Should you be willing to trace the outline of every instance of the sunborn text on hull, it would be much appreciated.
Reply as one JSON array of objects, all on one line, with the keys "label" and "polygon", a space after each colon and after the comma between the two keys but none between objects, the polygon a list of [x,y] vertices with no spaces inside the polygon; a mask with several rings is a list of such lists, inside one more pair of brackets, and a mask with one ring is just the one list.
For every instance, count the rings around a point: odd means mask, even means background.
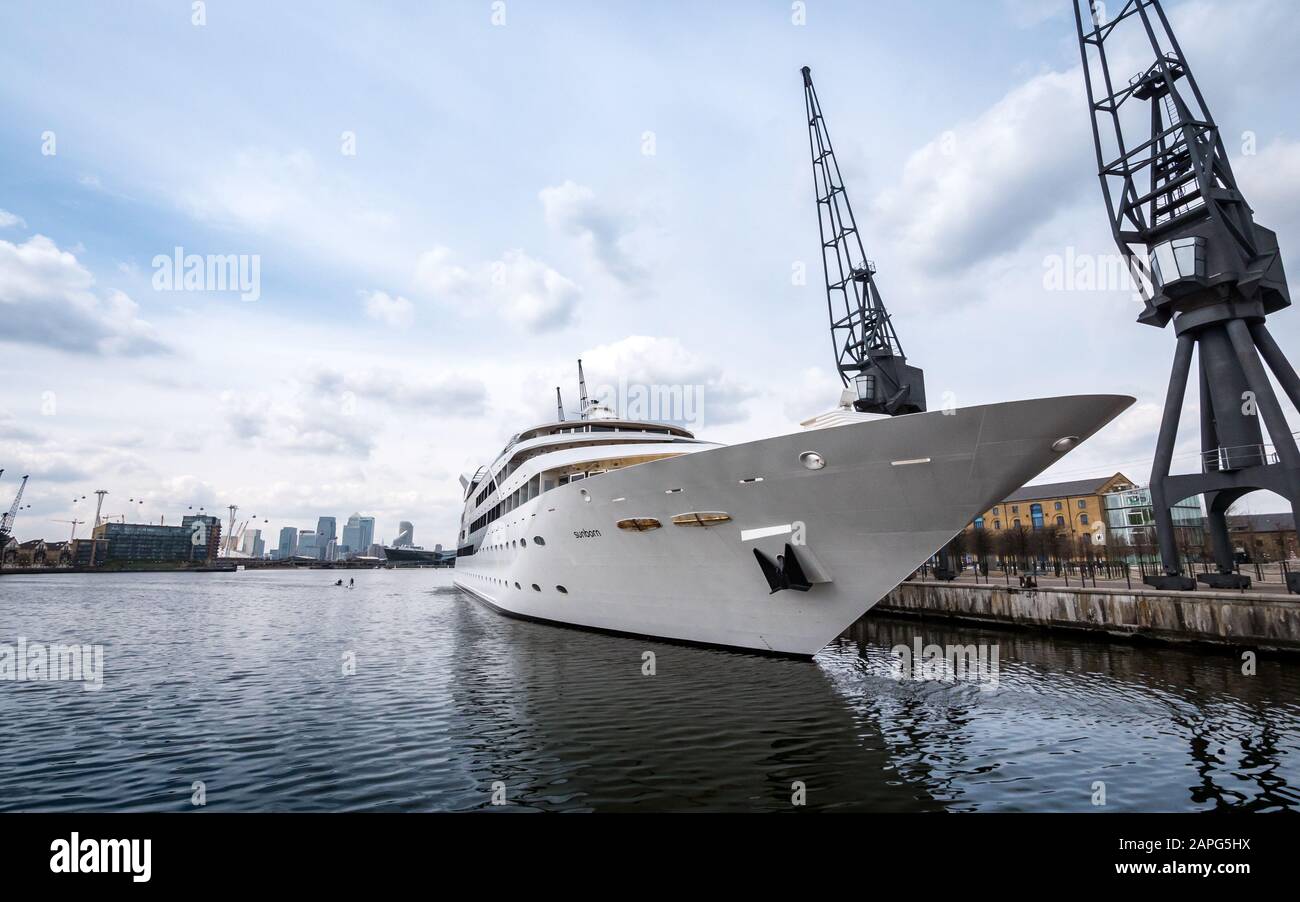
[{"label": "sunborn text on hull", "polygon": [[892,417],[877,417],[844,409],[810,421],[805,431],[727,447],[703,441],[678,426],[616,418],[611,412],[584,405],[582,419],[540,425],[515,436],[491,464],[461,479],[465,494],[455,584],[501,612],[520,617],[637,635],[797,655],[813,655],[935,553],[976,515],[1039,474],[1134,403],[1126,396],[1086,395],[1012,402]]}]

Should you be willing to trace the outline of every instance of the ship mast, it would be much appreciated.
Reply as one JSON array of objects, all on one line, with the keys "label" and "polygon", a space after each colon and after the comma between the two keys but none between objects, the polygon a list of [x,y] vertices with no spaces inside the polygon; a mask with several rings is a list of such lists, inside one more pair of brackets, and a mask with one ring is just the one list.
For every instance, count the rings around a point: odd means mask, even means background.
[{"label": "ship mast", "polygon": [[578,359],[578,366],[580,403],[579,415],[581,420],[587,420],[589,411],[588,408],[589,405],[584,373],[581,359]]}]

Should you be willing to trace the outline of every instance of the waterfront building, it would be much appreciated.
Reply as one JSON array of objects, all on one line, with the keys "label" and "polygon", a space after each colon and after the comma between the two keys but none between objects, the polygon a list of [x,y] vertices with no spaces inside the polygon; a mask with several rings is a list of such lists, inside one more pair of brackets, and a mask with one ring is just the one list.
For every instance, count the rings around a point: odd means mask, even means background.
[{"label": "waterfront building", "polygon": [[[1105,544],[1116,550],[1124,549],[1124,556],[1134,561],[1137,557],[1154,559],[1157,543],[1154,508],[1149,488],[1131,487],[1104,494],[1102,501],[1105,517],[1105,527],[1109,534]],[[1201,503],[1201,496],[1192,496],[1171,506],[1178,547],[1184,553],[1199,557],[1206,543],[1206,519]]]},{"label": "waterfront building", "polygon": [[1228,515],[1227,520],[1228,529],[1234,553],[1240,562],[1267,563],[1295,559],[1298,555],[1296,526],[1293,513],[1278,513]]},{"label": "waterfront building", "polygon": [[73,565],[79,567],[86,567],[102,564],[106,558],[108,540],[79,538],[72,543],[74,547],[72,553]]},{"label": "waterfront building", "polygon": [[222,528],[219,518],[205,515],[187,515],[182,518],[181,527],[188,532],[192,546],[196,543],[203,548],[202,558],[207,561],[212,561],[220,556]]},{"label": "waterfront building", "polygon": [[250,557],[260,559],[263,555],[265,548],[260,529],[249,529],[244,532],[241,551]]},{"label": "waterfront building", "polygon": [[1120,472],[1108,476],[1027,486],[1021,488],[974,519],[966,530],[984,529],[995,533],[1021,529],[1031,530],[1054,527],[1075,538],[1090,538],[1095,544],[1104,544],[1106,525],[1102,498],[1107,494],[1132,488],[1136,485]]},{"label": "waterfront building", "polygon": [[154,561],[207,563],[215,554],[215,548],[220,536],[220,524],[216,517],[185,517],[181,526],[108,522],[102,523],[93,530],[93,539],[105,541],[103,558],[96,564],[116,561]]},{"label": "waterfront building", "polygon": [[298,533],[295,527],[286,526],[280,530],[278,545],[276,551],[276,559],[287,560],[295,556],[298,549]]},{"label": "waterfront building", "polygon": [[329,516],[323,516],[318,519],[316,538],[317,559],[324,560],[331,560],[326,556],[331,546],[338,539],[336,518]]},{"label": "waterfront building", "polygon": [[312,530],[301,530],[298,535],[297,550],[297,557],[317,559],[318,555],[316,545],[316,533]]},{"label": "waterfront building", "polygon": [[348,519],[344,527],[340,544],[340,551],[345,553],[364,554],[373,542],[374,530],[374,517],[362,517],[359,513],[354,513]]},{"label": "waterfront building", "polygon": [[409,521],[401,521],[399,524],[399,532],[397,538],[392,542],[392,547],[410,547],[414,545],[413,532],[413,524]]}]

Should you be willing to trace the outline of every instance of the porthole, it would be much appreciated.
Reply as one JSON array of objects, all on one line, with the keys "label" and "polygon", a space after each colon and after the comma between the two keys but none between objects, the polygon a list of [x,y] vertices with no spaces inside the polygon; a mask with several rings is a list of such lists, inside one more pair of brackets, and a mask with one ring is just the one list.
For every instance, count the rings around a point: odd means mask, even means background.
[{"label": "porthole", "polygon": [[539,585],[537,584],[532,584],[532,588],[536,591],[540,592],[541,590]]},{"label": "porthole", "polygon": [[527,541],[526,537],[524,537],[519,540],[520,542],[520,547],[524,547],[527,545]]},{"label": "porthole", "polygon": [[652,518],[625,518],[616,522],[617,529],[626,530],[637,531],[639,532],[659,529],[662,525],[659,520]]},{"label": "porthole", "polygon": [[517,590],[521,590],[521,586],[520,583],[516,581],[514,585]]},{"label": "porthole", "polygon": [[544,539],[539,536],[535,536],[533,540],[535,544],[543,546],[546,544]]},{"label": "porthole", "polygon": [[567,588],[561,585],[556,586],[557,591],[563,594],[568,594]]},{"label": "porthole", "polygon": [[816,452],[812,451],[806,451],[799,455],[799,459],[803,466],[810,470],[819,470],[824,468],[826,463],[824,458]]}]

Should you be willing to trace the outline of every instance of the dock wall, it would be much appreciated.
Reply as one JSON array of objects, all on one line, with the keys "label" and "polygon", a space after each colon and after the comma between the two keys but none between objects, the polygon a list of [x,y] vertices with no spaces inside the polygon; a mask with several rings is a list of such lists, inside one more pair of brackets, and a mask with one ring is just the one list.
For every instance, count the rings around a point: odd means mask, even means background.
[{"label": "dock wall", "polygon": [[917,580],[900,584],[872,610],[883,614],[954,619],[989,625],[1084,631],[1116,637],[1294,652],[1300,652],[1300,596],[1221,592],[1176,592],[1141,589],[1040,588],[1028,589],[998,585],[962,585]]}]

